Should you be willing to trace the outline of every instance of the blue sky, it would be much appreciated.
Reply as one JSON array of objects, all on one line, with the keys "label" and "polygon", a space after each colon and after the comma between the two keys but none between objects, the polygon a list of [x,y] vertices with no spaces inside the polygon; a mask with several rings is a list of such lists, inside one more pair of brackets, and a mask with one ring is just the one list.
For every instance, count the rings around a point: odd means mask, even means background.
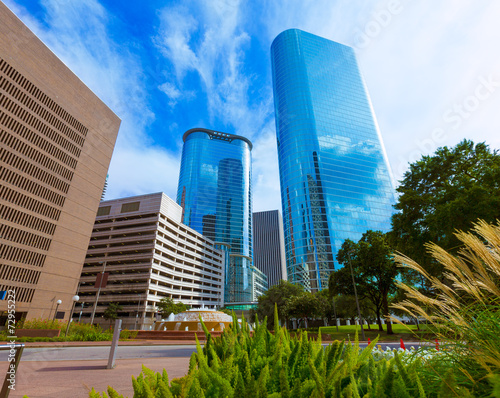
[{"label": "blue sky", "polygon": [[245,136],[254,142],[253,158],[254,211],[281,209],[275,131],[269,48],[274,37],[287,28],[298,28],[355,47],[368,88],[395,179],[400,180],[408,164],[444,145],[454,145],[464,138],[487,142],[492,148],[500,149],[500,24],[500,3],[494,0],[477,2],[461,0],[387,0],[291,0],[285,1],[257,0],[253,1],[233,0],[136,1],[128,0],[3,0],[25,22],[63,62],[121,118],[122,124],[110,167],[107,199],[161,191],[175,199],[183,132],[194,127],[203,127]]}]

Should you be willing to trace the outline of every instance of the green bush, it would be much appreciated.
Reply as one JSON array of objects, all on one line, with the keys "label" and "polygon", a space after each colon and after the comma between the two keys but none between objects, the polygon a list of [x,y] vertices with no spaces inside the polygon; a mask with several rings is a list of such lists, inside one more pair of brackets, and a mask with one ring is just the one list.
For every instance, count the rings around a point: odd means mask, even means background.
[{"label": "green bush", "polygon": [[129,339],[135,339],[138,333],[138,331],[134,330],[123,329],[120,333],[120,339],[126,340]]},{"label": "green bush", "polygon": [[54,320],[38,318],[27,320],[21,320],[16,324],[16,328],[23,329],[56,329],[63,330],[67,327],[67,322],[62,321],[58,320]]},{"label": "green bush", "polygon": [[[326,347],[321,346],[321,336],[315,341],[309,339],[305,331],[296,338],[291,338],[286,329],[279,327],[276,311],[274,336],[267,330],[266,321],[256,327],[252,335],[243,318],[241,327],[235,322],[219,337],[214,340],[202,322],[207,339],[204,349],[197,342],[197,352],[191,356],[188,374],[182,378],[169,381],[166,372],[156,373],[144,367],[137,379],[133,378],[134,397],[183,397],[187,398],[222,397],[267,397],[272,398],[329,397],[426,397],[423,385],[417,371],[422,364],[419,359],[404,363],[397,354],[388,361],[384,356],[376,362],[371,354],[377,340],[361,351],[357,342],[353,345],[338,341]],[[100,394],[92,390],[90,398],[121,397],[111,386],[106,393]]]},{"label": "green bush", "polygon": [[[92,325],[85,323],[71,322],[67,337],[64,335],[67,326],[67,322],[47,320],[48,319],[31,319],[31,320],[19,322],[16,326],[17,328],[36,329],[60,329],[61,333],[59,337],[50,338],[46,337],[27,337],[17,338],[17,341],[22,342],[52,342],[75,341],[108,341],[112,340],[113,332],[110,330],[103,331],[99,325]],[[11,338],[5,331],[0,336],[0,340],[5,341]],[[137,332],[125,331],[125,335],[128,332],[128,336],[123,338],[135,338]]]},{"label": "green bush", "polygon": [[85,323],[78,323],[74,322],[71,323],[68,335],[68,340],[75,341],[107,341],[112,340],[112,331],[107,330],[103,331],[99,325],[93,325]]}]

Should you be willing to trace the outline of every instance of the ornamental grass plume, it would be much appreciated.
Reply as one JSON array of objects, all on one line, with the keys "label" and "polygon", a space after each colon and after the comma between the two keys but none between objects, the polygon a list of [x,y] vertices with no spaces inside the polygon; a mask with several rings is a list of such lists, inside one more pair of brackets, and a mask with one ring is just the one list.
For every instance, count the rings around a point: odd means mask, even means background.
[{"label": "ornamental grass plume", "polygon": [[[487,383],[487,379],[500,373],[500,245],[500,222],[496,225],[487,224],[484,220],[474,224],[470,232],[458,232],[454,235],[463,243],[457,255],[453,255],[435,244],[429,243],[426,247],[431,256],[444,267],[443,281],[431,276],[416,262],[401,254],[395,256],[396,263],[419,273],[430,282],[434,291],[433,297],[426,296],[416,288],[399,282],[399,287],[405,291],[407,299],[391,307],[407,312],[408,316],[423,318],[432,325],[439,340],[446,341],[450,354],[446,360],[458,371],[457,379],[462,377],[471,390],[479,388],[478,384]],[[394,318],[393,321],[400,322]]]}]

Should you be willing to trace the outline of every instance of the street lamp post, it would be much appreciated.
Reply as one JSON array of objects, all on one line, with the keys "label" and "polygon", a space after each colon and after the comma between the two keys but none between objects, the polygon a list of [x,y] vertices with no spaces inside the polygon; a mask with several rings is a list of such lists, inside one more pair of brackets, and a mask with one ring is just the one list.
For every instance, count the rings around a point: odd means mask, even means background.
[{"label": "street lamp post", "polygon": [[56,318],[59,305],[62,303],[62,299],[61,301],[60,299],[56,301],[56,309],[54,315],[53,320],[54,322]]},{"label": "street lamp post", "polygon": [[68,319],[67,327],[65,333],[65,338],[67,335],[69,330],[70,324],[72,321],[72,317],[76,303],[77,302],[79,301],[79,297],[78,295],[74,295],[72,298],[73,304],[72,303],[72,308],[70,314],[69,321]]},{"label": "street lamp post", "polygon": [[138,304],[136,316],[135,329],[136,331],[138,328],[138,322],[140,307],[141,300],[141,296],[139,293]]},{"label": "street lamp post", "polygon": [[84,302],[82,302],[81,305],[82,308],[81,308],[78,321],[80,324],[81,320],[81,319],[84,307]]},{"label": "street lamp post", "polygon": [[93,311],[91,316],[90,323],[92,325],[94,321],[95,314],[100,293],[101,289],[102,283],[104,276],[106,265],[106,261],[104,261],[103,266],[103,268],[101,278],[99,282],[98,290],[96,295],[96,299],[94,305]]},{"label": "street lamp post", "polygon": [[332,298],[332,299],[334,315],[336,328],[336,329],[338,333],[339,329],[337,318],[336,309],[335,301],[335,297]]},{"label": "street lamp post", "polygon": [[359,303],[356,286],[352,267],[350,253],[349,254],[349,263],[352,279],[355,296],[358,314],[360,322],[362,337],[363,341],[365,341],[366,340],[364,330],[363,324],[363,320],[361,316]]}]

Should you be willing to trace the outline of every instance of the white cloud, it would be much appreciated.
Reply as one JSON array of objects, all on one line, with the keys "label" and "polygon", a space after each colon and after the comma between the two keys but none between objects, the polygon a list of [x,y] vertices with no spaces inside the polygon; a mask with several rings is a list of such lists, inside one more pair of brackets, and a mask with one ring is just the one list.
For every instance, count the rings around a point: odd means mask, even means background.
[{"label": "white cloud", "polygon": [[280,195],[279,168],[277,154],[277,143],[274,124],[274,120],[271,120],[265,127],[259,137],[255,140],[252,152],[252,162],[253,168],[252,172],[253,184],[253,205],[254,211],[274,210],[277,209],[282,210]]},{"label": "white cloud", "polygon": [[165,192],[171,199],[176,200],[176,196],[179,172],[180,157],[172,154],[168,151],[164,149],[156,147],[148,147],[138,150],[132,147],[127,147],[115,152],[109,174],[108,187],[106,194],[107,199],[141,194],[144,193]]},{"label": "white cloud", "polygon": [[442,117],[448,111],[454,112],[456,106],[461,106],[473,96],[482,76],[486,78],[491,75],[500,83],[500,52],[492,50],[500,39],[496,15],[500,14],[500,3],[492,1],[484,2],[480,8],[467,1],[447,1],[439,3],[428,1],[404,2],[402,12],[394,18],[389,26],[364,49],[359,52],[362,69],[365,75],[389,158],[397,180],[400,180],[408,164],[444,145],[454,145],[465,137],[477,142],[486,141],[492,148],[500,148],[499,121],[497,114],[500,107],[500,87],[479,103],[476,109],[461,120],[459,128]]},{"label": "white cloud", "polygon": [[[188,72],[194,72],[198,74],[206,94],[207,107],[210,117],[210,123],[214,123],[216,118],[223,121],[224,127],[231,127],[237,133],[250,138],[256,137],[272,110],[268,103],[252,106],[249,91],[253,78],[245,73],[245,51],[250,42],[250,36],[241,28],[244,23],[239,1],[220,1],[189,1],[189,5],[165,7],[160,14],[160,27],[154,42],[161,50],[164,56],[173,64],[179,86],[183,86],[183,80]],[[197,22],[192,13],[195,9],[199,14],[198,18],[203,24]],[[215,129],[217,126],[202,126]],[[197,40],[192,39],[196,36]]]},{"label": "white cloud", "polygon": [[176,100],[181,97],[181,92],[176,86],[171,83],[167,82],[166,82],[159,86],[159,89],[165,93],[171,100]]},{"label": "white cloud", "polygon": [[178,152],[171,153],[166,149],[153,146],[145,128],[154,120],[154,115],[149,108],[146,89],[143,79],[143,66],[140,59],[128,51],[127,47],[114,42],[110,37],[109,31],[112,18],[96,0],[90,0],[79,2],[61,2],[57,0],[43,0],[42,5],[47,12],[37,18],[45,21],[45,25],[40,24],[21,7],[11,4],[14,11],[57,56],[98,96],[121,118],[122,122],[109,171],[107,199],[164,190],[170,196],[175,195],[176,180],[179,172]]},{"label": "white cloud", "polygon": [[[492,0],[481,3],[481,8],[469,1],[446,0],[438,3],[428,0],[413,2],[406,0],[390,0],[353,2],[344,0],[333,2],[326,0],[308,1],[290,0],[286,2],[267,2],[262,14],[267,28],[267,40],[270,44],[276,35],[285,29],[298,28],[357,48],[358,56],[384,140],[389,159],[397,179],[401,178],[408,164],[444,145],[454,145],[465,137],[477,142],[486,141],[492,148],[500,148],[500,119],[496,116],[500,105],[500,88],[497,89],[462,121],[459,128],[455,128],[443,119],[443,113],[464,103],[475,91],[481,77],[487,78],[490,74],[496,82],[500,82],[500,53],[494,49],[500,40],[497,17],[500,13],[500,4]],[[438,128],[444,129],[445,135],[439,134]]]}]

